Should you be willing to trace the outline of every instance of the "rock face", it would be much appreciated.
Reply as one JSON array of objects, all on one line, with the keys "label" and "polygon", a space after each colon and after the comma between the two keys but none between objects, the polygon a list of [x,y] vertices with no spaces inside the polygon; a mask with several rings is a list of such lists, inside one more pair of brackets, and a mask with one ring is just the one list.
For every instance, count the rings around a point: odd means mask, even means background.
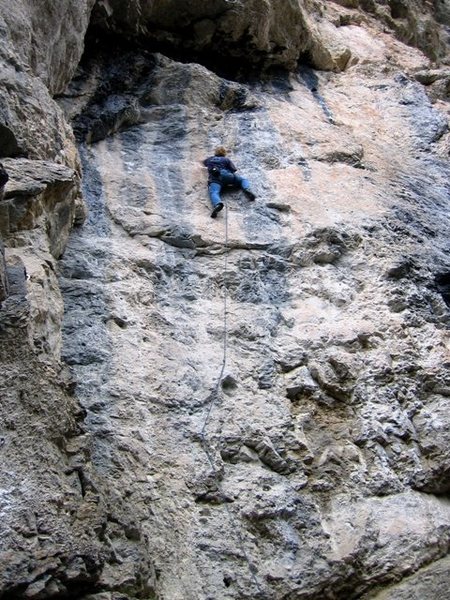
[{"label": "rock face", "polygon": [[144,39],[152,44],[158,43],[175,50],[216,56],[222,54],[224,58],[224,68],[228,60],[232,66],[235,60],[261,64],[281,64],[294,67],[300,54],[308,48],[311,38],[311,29],[308,25],[308,8],[313,9],[314,3],[308,0],[303,8],[296,0],[251,0],[245,3],[238,0],[216,0],[206,3],[196,0],[184,3],[181,7],[176,0],[166,0],[162,2],[147,2],[136,0],[124,3],[119,0],[105,0],[97,3],[93,17],[93,24],[104,30],[120,31],[128,37]]},{"label": "rock face", "polygon": [[18,0],[12,3],[7,0],[0,0],[0,24],[3,42],[0,46],[0,59],[2,63],[0,101],[0,156],[24,155],[30,158],[47,159],[51,158],[74,166],[76,160],[71,133],[57,106],[52,100],[53,95],[63,91],[75,71],[84,48],[84,36],[95,0],[82,0],[74,6],[70,0],[61,0],[56,11],[53,3],[40,0]]},{"label": "rock face", "polygon": [[139,39],[145,44],[156,45],[177,52],[188,53],[200,60],[228,72],[246,65],[295,67],[299,59],[308,60],[318,69],[343,70],[352,56],[346,44],[346,34],[342,35],[341,27],[369,22],[368,15],[373,15],[403,41],[420,48],[432,59],[441,59],[448,55],[447,32],[445,27],[450,24],[450,11],[447,2],[423,2],[419,0],[339,0],[328,2],[317,0],[230,0],[216,0],[205,3],[200,0],[191,0],[180,6],[177,0],[152,1],[132,0],[98,0],[93,13],[93,26],[101,30],[119,32],[131,39]]},{"label": "rock face", "polygon": [[[446,3],[372,2],[283,2],[188,2],[182,11],[175,3],[101,0],[94,7],[86,52],[71,83],[55,102],[52,98],[72,76],[82,48],[92,2],[67,10],[80,35],[70,38],[62,31],[52,57],[31,62],[19,31],[3,49],[28,64],[29,95],[41,90],[48,110],[58,122],[70,121],[78,140],[87,217],[78,189],[79,169],[69,125],[32,136],[15,119],[4,123],[13,136],[5,165],[10,175],[0,207],[2,248],[0,328],[1,343],[0,596],[7,598],[50,598],[195,600],[364,598],[433,600],[446,597],[450,539],[449,476],[449,198],[448,68],[434,60],[445,58]],[[239,191],[224,192],[226,209],[212,221],[202,160],[223,144],[258,196],[252,203]],[[50,22],[36,26],[37,57]],[[5,20],[13,32],[24,12],[25,4]],[[181,49],[198,61],[210,54],[204,65],[176,59]],[[220,46],[232,66],[224,79],[224,61],[215,54]],[[261,77],[247,73],[250,64],[268,68]],[[36,151],[15,157],[34,138]],[[11,92],[26,103],[15,82]]]}]

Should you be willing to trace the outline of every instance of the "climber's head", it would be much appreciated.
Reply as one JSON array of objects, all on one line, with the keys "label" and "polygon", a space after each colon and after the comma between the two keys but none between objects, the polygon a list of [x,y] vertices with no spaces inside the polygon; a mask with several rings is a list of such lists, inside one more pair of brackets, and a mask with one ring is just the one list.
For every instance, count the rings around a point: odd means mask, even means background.
[{"label": "climber's head", "polygon": [[222,157],[226,156],[227,152],[225,148],[222,146],[220,146],[215,149],[215,156],[222,156]]}]

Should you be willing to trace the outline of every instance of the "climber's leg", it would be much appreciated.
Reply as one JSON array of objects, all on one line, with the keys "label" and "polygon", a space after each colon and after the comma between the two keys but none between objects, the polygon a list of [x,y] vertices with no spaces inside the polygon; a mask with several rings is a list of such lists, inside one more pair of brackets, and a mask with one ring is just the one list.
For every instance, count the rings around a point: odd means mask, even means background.
[{"label": "climber's leg", "polygon": [[208,186],[209,195],[211,203],[214,209],[220,202],[221,204],[221,198],[220,194],[221,190],[222,187],[220,183],[216,182],[210,182]]},{"label": "climber's leg", "polygon": [[222,210],[224,206],[221,200],[220,194],[221,190],[221,184],[216,182],[210,182],[208,186],[209,194],[211,203],[213,207],[213,210],[211,214],[211,218],[216,218],[217,214]]},{"label": "climber's leg", "polygon": [[235,179],[235,185],[243,190],[249,200],[253,200],[257,197],[256,196],[251,190],[249,181],[245,178],[244,178],[239,175],[236,174],[234,175]]}]

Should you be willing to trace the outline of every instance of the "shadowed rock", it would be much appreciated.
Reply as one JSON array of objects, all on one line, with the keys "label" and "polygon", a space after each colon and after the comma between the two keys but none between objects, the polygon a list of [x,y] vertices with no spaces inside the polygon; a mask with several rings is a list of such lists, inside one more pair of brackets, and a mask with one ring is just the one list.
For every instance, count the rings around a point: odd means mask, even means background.
[{"label": "shadowed rock", "polygon": [[[448,260],[449,218],[448,111],[444,102],[449,69],[432,63],[419,49],[436,59],[446,55],[444,3],[298,0],[127,1],[98,0],[86,35],[92,2],[60,2],[57,9],[46,0],[1,2],[1,44],[0,133],[11,177],[0,205],[0,373],[0,597],[37,599],[69,597],[109,600],[163,597],[169,599],[354,599],[379,594],[439,596],[450,536],[448,426]],[[239,190],[223,195],[226,209],[212,221],[203,159],[223,144],[258,196],[252,203]],[[83,213],[79,188],[80,175],[89,213]],[[68,120],[79,138],[80,165]],[[426,590],[410,575],[425,573]]]}]

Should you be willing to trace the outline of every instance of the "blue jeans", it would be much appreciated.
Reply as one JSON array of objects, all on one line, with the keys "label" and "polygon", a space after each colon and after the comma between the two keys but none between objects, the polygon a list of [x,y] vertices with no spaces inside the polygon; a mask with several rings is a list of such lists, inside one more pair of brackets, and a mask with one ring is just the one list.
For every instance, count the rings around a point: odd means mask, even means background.
[{"label": "blue jeans", "polygon": [[243,189],[244,191],[250,189],[250,184],[248,180],[238,175],[225,170],[222,170],[220,174],[220,181],[214,182],[210,182],[208,185],[210,200],[213,207],[215,207],[222,202],[220,193],[224,185]]}]

